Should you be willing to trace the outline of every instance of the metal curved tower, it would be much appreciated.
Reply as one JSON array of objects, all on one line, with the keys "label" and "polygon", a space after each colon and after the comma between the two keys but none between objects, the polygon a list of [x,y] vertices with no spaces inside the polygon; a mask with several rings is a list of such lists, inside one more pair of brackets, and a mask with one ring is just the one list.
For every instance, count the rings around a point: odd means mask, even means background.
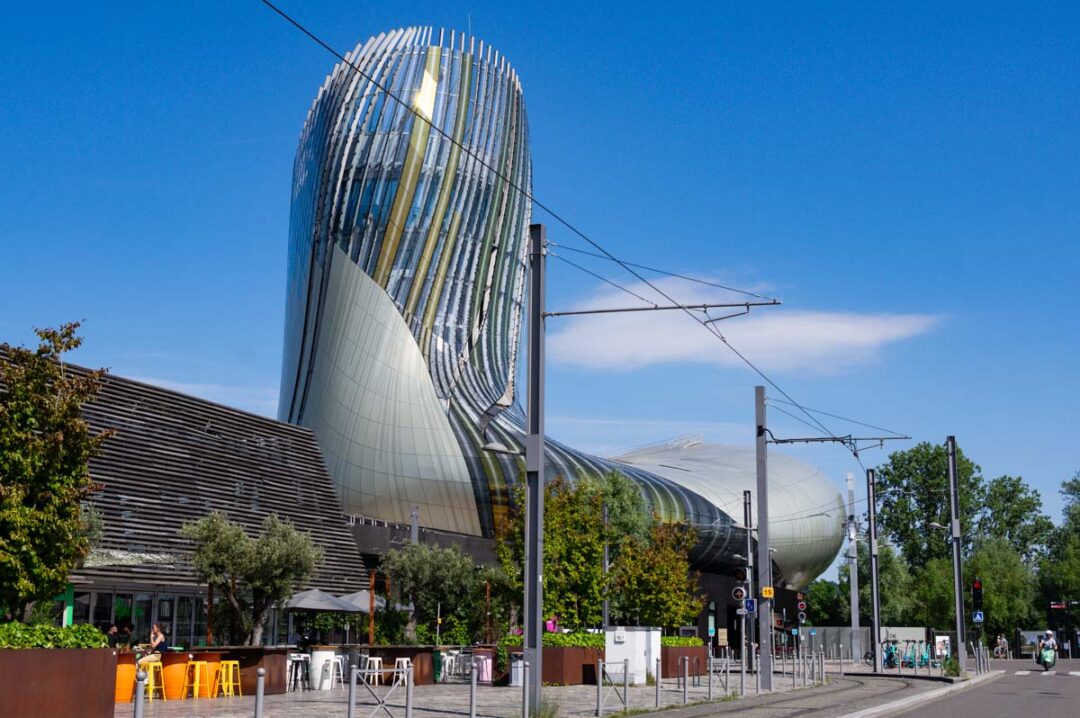
[{"label": "metal curved tower", "polygon": [[[307,116],[295,160],[289,246],[286,324],[279,418],[314,429],[347,512],[408,524],[412,507],[419,506],[421,524],[435,529],[490,537],[509,505],[509,486],[518,480],[521,459],[482,450],[490,440],[521,447],[524,414],[515,398],[515,376],[525,281],[531,186],[528,127],[520,82],[508,62],[489,46],[458,33],[411,27],[381,34],[358,46],[325,80]],[[692,521],[701,537],[694,557],[701,568],[725,568],[745,543],[745,534],[735,526],[721,496],[745,486],[720,487],[621,461],[600,459],[547,440],[545,473],[572,478],[618,470],[636,481],[651,508],[667,519]],[[840,546],[843,524],[840,510],[832,543],[822,544],[809,563],[827,565]],[[839,493],[809,467],[806,480],[840,502]],[[743,478],[748,489],[753,482],[752,468]]]}]

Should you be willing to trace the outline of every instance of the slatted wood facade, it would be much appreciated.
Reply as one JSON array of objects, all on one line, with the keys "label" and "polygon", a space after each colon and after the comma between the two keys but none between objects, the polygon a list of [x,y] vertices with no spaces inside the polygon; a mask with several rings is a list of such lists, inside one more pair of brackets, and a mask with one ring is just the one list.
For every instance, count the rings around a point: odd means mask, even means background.
[{"label": "slatted wood facade", "polygon": [[198,584],[188,560],[193,546],[177,533],[183,523],[217,510],[243,525],[250,535],[257,535],[264,517],[273,512],[309,534],[326,554],[321,567],[305,588],[316,587],[339,595],[367,587],[366,570],[314,435],[308,430],[140,382],[109,375],[97,399],[82,410],[94,429],[112,429],[116,432],[91,464],[92,477],[104,487],[93,501],[104,517],[104,535],[100,555],[73,578],[77,582],[113,583],[134,581],[164,586],[192,586]]}]

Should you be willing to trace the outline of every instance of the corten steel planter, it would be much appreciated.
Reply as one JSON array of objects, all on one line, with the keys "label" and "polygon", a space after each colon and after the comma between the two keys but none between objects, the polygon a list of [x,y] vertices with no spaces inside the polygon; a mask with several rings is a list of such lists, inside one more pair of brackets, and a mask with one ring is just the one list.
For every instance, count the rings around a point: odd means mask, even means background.
[{"label": "corten steel planter", "polygon": [[680,659],[684,657],[689,658],[689,674],[694,675],[699,671],[703,676],[707,670],[708,650],[706,646],[694,647],[665,647],[661,646],[661,672],[663,678],[674,678],[682,676],[682,667]]},{"label": "corten steel planter", "polygon": [[596,684],[597,662],[604,659],[604,649],[577,647],[544,647],[542,658],[542,680],[544,684],[567,685]]},{"label": "corten steel planter", "polygon": [[[243,695],[255,695],[257,682],[257,669],[261,667],[265,669],[264,693],[267,695],[282,694],[286,693],[287,675],[287,655],[290,649],[253,646],[251,647],[225,647],[217,650],[221,655],[221,660],[238,660],[240,668],[240,682]],[[198,653],[194,652],[197,661]]]},{"label": "corten steel planter", "polygon": [[45,716],[60,718],[113,718],[116,684],[117,650],[108,648],[95,649],[0,649],[0,675],[6,677],[0,689],[0,716]]}]

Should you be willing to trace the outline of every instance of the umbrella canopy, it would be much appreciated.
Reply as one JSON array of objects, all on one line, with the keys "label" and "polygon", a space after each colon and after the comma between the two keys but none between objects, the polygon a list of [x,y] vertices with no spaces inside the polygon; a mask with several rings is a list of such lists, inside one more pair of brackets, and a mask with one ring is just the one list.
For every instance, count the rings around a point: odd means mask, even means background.
[{"label": "umbrella canopy", "polygon": [[[354,610],[357,610],[363,613],[369,613],[371,604],[370,601],[370,591],[366,589],[353,593],[340,596],[338,599],[354,606]],[[375,596],[375,607],[380,610],[384,609],[386,605],[386,601],[384,597]]]},{"label": "umbrella canopy", "polygon": [[344,601],[333,595],[318,589],[311,589],[294,594],[285,605],[286,610],[329,611],[342,612],[359,612],[359,608],[351,602]]}]

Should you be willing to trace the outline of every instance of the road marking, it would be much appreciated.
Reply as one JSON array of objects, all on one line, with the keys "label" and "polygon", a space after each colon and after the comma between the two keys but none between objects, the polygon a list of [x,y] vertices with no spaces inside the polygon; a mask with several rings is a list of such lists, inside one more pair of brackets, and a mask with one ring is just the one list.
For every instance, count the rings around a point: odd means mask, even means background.
[{"label": "road marking", "polygon": [[1076,676],[1080,677],[1080,671],[1070,671],[1069,674],[1071,676]]},{"label": "road marking", "polygon": [[1019,676],[1023,676],[1030,675],[1031,671],[1029,670],[1021,670],[1015,672],[1015,675]]},{"label": "road marking", "polygon": [[1056,671],[1046,671],[1041,675],[1047,676],[1056,675]]}]

